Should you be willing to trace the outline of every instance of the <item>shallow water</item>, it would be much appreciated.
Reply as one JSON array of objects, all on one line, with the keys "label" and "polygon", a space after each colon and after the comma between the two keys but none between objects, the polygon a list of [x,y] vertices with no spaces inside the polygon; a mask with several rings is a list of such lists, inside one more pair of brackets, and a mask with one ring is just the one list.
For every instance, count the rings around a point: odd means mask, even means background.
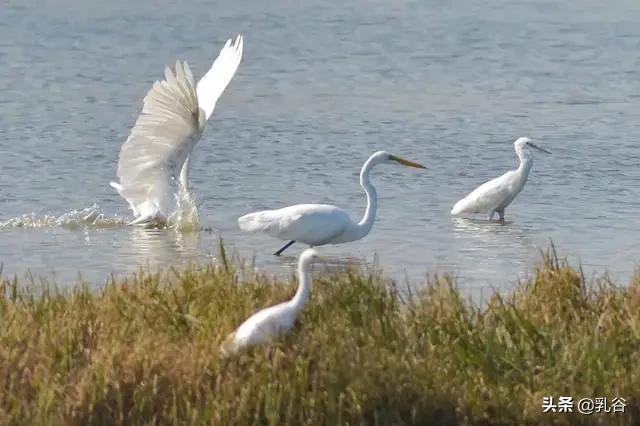
[{"label": "shallow water", "polygon": [[[372,176],[380,196],[380,211],[372,234],[357,243],[323,249],[323,254],[371,262],[377,252],[381,266],[394,277],[418,282],[427,271],[454,273],[471,294],[486,286],[505,287],[526,274],[551,239],[575,261],[581,260],[588,275],[606,270],[623,282],[629,279],[640,257],[640,30],[640,4],[636,0],[563,2],[494,0],[468,3],[432,1],[276,2],[164,2],[116,0],[91,6],[77,0],[6,0],[0,7],[0,216],[0,258],[6,274],[31,272],[66,282],[80,275],[94,283],[103,282],[109,273],[123,274],[144,266],[180,265],[215,254],[218,236],[262,268],[289,273],[293,257],[277,259],[270,255],[281,243],[264,236],[243,235],[236,229],[236,217],[253,210],[306,202],[330,202],[348,208],[357,218],[364,212],[365,198],[358,184],[358,171],[369,154],[381,148],[428,165],[427,172],[381,165]],[[118,151],[140,109],[143,96],[165,67],[179,58],[188,60],[196,76],[202,75],[226,38],[240,32],[245,35],[245,56],[238,73],[221,99],[193,158],[191,179],[199,203],[201,226],[213,231],[193,233],[132,229],[121,226],[128,216],[126,204],[107,184],[115,178]],[[451,205],[481,182],[517,165],[512,143],[521,135],[553,151],[553,156],[537,155],[527,187],[508,210],[505,224],[449,218]],[[88,208],[104,215],[99,227],[79,221]],[[294,245],[288,253],[294,257],[302,247]]]}]

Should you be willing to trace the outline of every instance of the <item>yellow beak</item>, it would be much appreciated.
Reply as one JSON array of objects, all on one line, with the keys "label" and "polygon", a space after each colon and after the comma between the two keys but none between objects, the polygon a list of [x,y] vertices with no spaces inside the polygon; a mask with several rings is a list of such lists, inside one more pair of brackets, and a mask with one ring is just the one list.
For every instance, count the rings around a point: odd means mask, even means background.
[{"label": "yellow beak", "polygon": [[426,169],[426,167],[416,162],[411,161],[394,155],[392,155],[388,158],[391,160],[396,161],[403,165],[416,168]]}]

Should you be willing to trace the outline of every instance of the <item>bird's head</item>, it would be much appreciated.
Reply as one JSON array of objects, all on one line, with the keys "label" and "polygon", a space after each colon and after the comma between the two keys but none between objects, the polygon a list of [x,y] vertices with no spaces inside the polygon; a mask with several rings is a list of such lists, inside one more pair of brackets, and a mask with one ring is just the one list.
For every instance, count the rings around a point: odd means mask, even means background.
[{"label": "bird's head", "polygon": [[222,343],[220,347],[220,351],[219,355],[221,359],[225,359],[229,357],[238,351],[238,348],[235,339],[235,331],[228,335]]},{"label": "bird's head", "polygon": [[398,164],[406,166],[411,167],[426,169],[426,167],[416,162],[408,160],[398,156],[392,154],[385,151],[378,151],[369,159],[375,163],[375,164],[382,163]]},{"label": "bird's head", "polygon": [[516,152],[521,152],[528,149],[530,147],[538,150],[548,154],[551,154],[551,152],[532,143],[530,138],[526,137],[519,137],[514,143],[514,145]]}]

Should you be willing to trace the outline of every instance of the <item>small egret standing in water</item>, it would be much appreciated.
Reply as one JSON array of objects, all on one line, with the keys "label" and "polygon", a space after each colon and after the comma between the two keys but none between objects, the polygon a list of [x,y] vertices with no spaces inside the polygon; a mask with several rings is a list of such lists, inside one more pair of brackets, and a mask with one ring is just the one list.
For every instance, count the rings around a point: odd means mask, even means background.
[{"label": "small egret standing in water", "polygon": [[207,119],[211,116],[217,101],[234,75],[242,58],[243,48],[243,37],[239,34],[235,41],[228,40],[209,70],[196,85],[187,62],[176,62],[174,75],[168,66],[165,70],[165,81],[156,81],[144,99],[143,109],[120,152],[117,174],[121,183],[110,183],[129,204],[136,218],[130,224],[150,226],[164,224],[179,208],[181,200],[193,204],[188,192],[188,178],[189,156],[203,133]]},{"label": "small egret standing in water", "polygon": [[347,212],[333,205],[313,204],[299,204],[275,210],[267,210],[248,214],[239,218],[238,223],[241,230],[247,232],[263,232],[273,237],[290,241],[274,254],[279,255],[292,244],[298,241],[313,247],[328,244],[338,244],[358,240],[367,235],[372,228],[375,218],[377,207],[377,195],[376,190],[370,180],[369,174],[375,165],[383,163],[399,164],[411,167],[426,168],[415,162],[404,159],[384,151],[378,151],[367,160],[362,168],[360,175],[360,183],[367,196],[367,205],[364,217],[357,223],[352,220]]},{"label": "small egret standing in water", "polygon": [[522,190],[524,186],[533,163],[533,156],[531,152],[528,148],[531,147],[551,155],[551,152],[547,150],[534,145],[529,138],[521,137],[515,141],[514,145],[516,153],[520,160],[520,164],[518,169],[509,171],[499,177],[484,183],[464,198],[456,203],[451,212],[452,215],[457,215],[465,213],[488,213],[490,221],[497,212],[500,220],[504,220],[504,213],[506,208]]},{"label": "small egret standing in water", "polygon": [[229,356],[249,347],[265,343],[289,331],[293,326],[296,318],[305,305],[310,295],[312,282],[311,271],[312,261],[318,255],[315,249],[307,249],[299,257],[298,265],[299,285],[294,297],[290,300],[270,307],[260,311],[251,316],[226,338],[221,347],[222,356]]}]

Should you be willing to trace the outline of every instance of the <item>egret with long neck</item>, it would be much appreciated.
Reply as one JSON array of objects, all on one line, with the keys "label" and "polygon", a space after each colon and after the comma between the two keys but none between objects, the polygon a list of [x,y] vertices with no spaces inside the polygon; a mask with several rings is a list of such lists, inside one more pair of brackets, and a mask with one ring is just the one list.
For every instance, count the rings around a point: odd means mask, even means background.
[{"label": "egret with long neck", "polygon": [[226,338],[221,347],[221,355],[229,356],[249,347],[265,343],[287,332],[293,328],[295,320],[309,299],[312,285],[311,269],[313,261],[317,256],[317,251],[313,249],[307,249],[299,256],[298,267],[299,284],[295,294],[291,300],[275,305],[260,311],[251,316]]},{"label": "egret with long neck", "polygon": [[360,175],[360,185],[363,188],[367,198],[367,206],[363,217],[356,225],[341,235],[341,240],[335,242],[345,242],[359,240],[368,234],[371,230],[375,221],[377,210],[377,192],[375,186],[371,183],[370,174],[374,166],[385,160],[379,161],[375,154],[366,161],[361,170]]},{"label": "egret with long neck", "polygon": [[319,204],[303,204],[295,205],[276,210],[267,210],[248,214],[239,218],[238,222],[240,229],[246,232],[262,232],[279,239],[290,241],[274,254],[279,255],[290,246],[297,241],[307,244],[312,247],[328,244],[339,244],[361,239],[370,232],[374,224],[377,208],[377,195],[376,190],[370,179],[370,173],[376,165],[384,163],[397,164],[418,168],[426,168],[420,164],[407,160],[384,151],[377,151],[363,165],[360,175],[360,183],[367,195],[367,207],[363,218],[358,222],[353,221],[346,211],[333,205]]},{"label": "egret with long neck", "polygon": [[467,213],[487,213],[490,221],[497,212],[500,220],[503,221],[506,207],[511,203],[524,187],[533,164],[533,155],[529,148],[533,148],[551,155],[551,152],[532,143],[530,139],[525,137],[521,137],[514,142],[514,147],[520,162],[518,169],[507,172],[501,176],[483,184],[455,204],[451,212],[452,215],[459,215]]}]

